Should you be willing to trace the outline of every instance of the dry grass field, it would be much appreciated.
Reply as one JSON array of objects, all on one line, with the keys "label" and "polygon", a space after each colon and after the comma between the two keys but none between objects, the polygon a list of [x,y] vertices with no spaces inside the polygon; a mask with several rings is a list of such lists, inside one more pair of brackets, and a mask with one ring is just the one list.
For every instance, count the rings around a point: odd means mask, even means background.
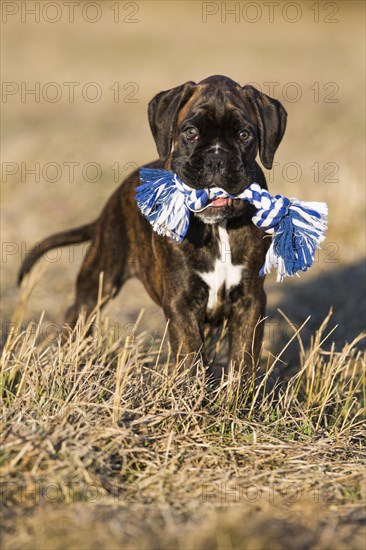
[{"label": "dry grass field", "polygon": [[[2,2],[2,160],[1,395],[1,547],[5,549],[243,549],[247,550],[308,549],[365,549],[365,326],[364,77],[364,3],[359,1],[274,3],[250,2],[89,2],[82,0],[72,10],[67,2]],[[86,337],[89,320],[81,320],[64,348],[55,340],[42,347],[38,342],[62,322],[85,247],[58,250],[41,262],[19,292],[15,278],[24,253],[45,235],[92,220],[119,182],[133,167],[157,157],[145,109],[153,94],[191,79],[198,81],[212,74],[224,74],[244,84],[251,82],[283,102],[288,114],[288,127],[268,179],[271,191],[303,199],[329,202],[329,233],[312,271],[277,285],[274,276],[267,277],[268,313],[260,379],[241,380],[233,371],[219,383],[213,383],[199,364],[197,378],[189,378],[184,363],[168,373],[169,353],[164,318],[137,281],[130,281],[102,315],[96,311],[98,330]]]}]

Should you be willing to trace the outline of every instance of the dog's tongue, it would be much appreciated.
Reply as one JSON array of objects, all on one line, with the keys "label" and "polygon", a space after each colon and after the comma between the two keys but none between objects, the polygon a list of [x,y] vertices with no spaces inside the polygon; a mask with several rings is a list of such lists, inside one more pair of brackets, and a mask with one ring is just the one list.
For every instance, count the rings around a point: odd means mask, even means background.
[{"label": "dog's tongue", "polygon": [[219,207],[226,206],[230,206],[232,203],[232,198],[218,198],[213,200],[212,200],[209,205],[210,206]]}]

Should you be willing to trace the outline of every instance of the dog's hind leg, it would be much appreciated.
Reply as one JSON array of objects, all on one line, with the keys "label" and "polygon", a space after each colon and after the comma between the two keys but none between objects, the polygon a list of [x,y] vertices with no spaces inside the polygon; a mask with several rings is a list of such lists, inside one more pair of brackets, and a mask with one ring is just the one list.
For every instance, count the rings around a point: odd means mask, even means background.
[{"label": "dog's hind leg", "polygon": [[82,312],[87,319],[98,305],[105,306],[108,301],[117,294],[123,284],[129,277],[127,250],[123,250],[119,247],[114,250],[110,249],[110,243],[104,242],[103,236],[96,241],[92,243],[88,250],[85,258],[78,275],[76,285],[76,294],[74,302],[68,309],[65,318],[65,324],[62,337],[64,342],[67,340],[70,328],[74,328],[78,318]]}]

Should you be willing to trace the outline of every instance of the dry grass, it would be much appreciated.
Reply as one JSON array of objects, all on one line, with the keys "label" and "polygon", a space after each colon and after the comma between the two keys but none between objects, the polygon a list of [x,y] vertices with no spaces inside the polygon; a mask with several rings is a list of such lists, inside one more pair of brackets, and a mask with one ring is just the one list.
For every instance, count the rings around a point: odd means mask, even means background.
[{"label": "dry grass", "polygon": [[[146,548],[275,550],[280,549],[363,549],[365,545],[365,398],[364,327],[365,323],[364,154],[364,3],[355,1],[339,2],[338,24],[322,23],[327,8],[319,3],[321,22],[314,23],[313,1],[301,1],[303,16],[297,24],[285,22],[278,6],[274,24],[264,18],[256,24],[214,18],[203,24],[201,2],[139,2],[139,24],[116,24],[105,0],[101,22],[89,24],[76,15],[75,22],[35,23],[30,16],[25,24],[16,15],[2,26],[2,79],[33,86],[35,82],[98,82],[104,91],[101,102],[85,102],[78,93],[73,104],[64,97],[57,103],[21,101],[17,94],[2,104],[2,162],[24,163],[30,169],[35,164],[79,162],[74,182],[64,173],[56,184],[29,175],[23,183],[20,172],[2,182],[2,253],[1,306],[3,342],[12,323],[22,328],[11,333],[3,349],[1,372],[2,396],[2,545],[4,549]],[[190,378],[183,365],[171,374],[167,368],[169,353],[163,316],[135,281],[130,281],[102,319],[97,311],[99,331],[89,338],[82,319],[68,345],[38,346],[46,329],[61,322],[67,304],[72,301],[73,285],[82,254],[81,248],[64,250],[60,261],[52,262],[33,290],[42,262],[19,297],[15,284],[16,273],[26,249],[48,234],[92,220],[117,184],[110,166],[119,163],[121,180],[131,164],[142,164],[157,156],[146,118],[146,104],[155,93],[189,80],[197,81],[211,74],[225,74],[242,83],[279,82],[275,96],[282,101],[289,114],[287,132],[274,160],[280,164],[267,174],[271,190],[306,200],[327,200],[330,212],[328,239],[310,273],[276,286],[272,277],[265,282],[269,301],[261,379],[240,381],[234,372],[215,385],[201,365],[196,378]],[[138,84],[138,103],[114,102],[109,87],[113,82]],[[81,166],[96,161],[103,170],[102,179],[92,184],[81,177]],[[285,101],[281,92],[288,82],[296,82],[302,90],[301,101]],[[301,179],[293,184],[282,176],[285,164],[293,162],[301,166]],[[325,84],[336,83],[338,104],[324,102]],[[334,182],[329,180],[329,162],[338,167]],[[320,100],[315,102],[312,87],[319,82]],[[314,162],[319,164],[319,180],[314,177]],[[142,307],[145,311],[137,329],[136,322]],[[331,307],[334,315],[324,322]]]},{"label": "dry grass", "polygon": [[219,381],[210,380],[203,366],[198,364],[198,376],[191,377],[182,363],[170,374],[168,357],[163,361],[165,341],[146,350],[146,334],[137,330],[127,338],[117,336],[110,328],[107,317],[93,336],[86,336],[90,321],[81,320],[65,346],[55,345],[43,349],[38,344],[42,323],[10,334],[2,355],[2,479],[4,548],[214,548],[297,548],[363,548],[365,532],[363,520],[365,437],[365,362],[357,346],[363,335],[339,351],[324,352],[323,345],[331,336],[326,319],[314,338],[310,350],[305,352],[299,329],[293,332],[303,350],[299,358],[300,370],[285,383],[275,368],[281,355],[268,361],[266,374],[250,378],[231,371]]}]

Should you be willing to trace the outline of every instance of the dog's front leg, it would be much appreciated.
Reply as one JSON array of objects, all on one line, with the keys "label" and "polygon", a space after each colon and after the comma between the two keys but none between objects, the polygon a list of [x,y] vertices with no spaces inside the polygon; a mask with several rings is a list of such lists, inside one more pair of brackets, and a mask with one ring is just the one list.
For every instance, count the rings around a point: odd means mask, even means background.
[{"label": "dog's front leg", "polygon": [[249,294],[243,294],[237,299],[232,304],[231,312],[228,325],[230,349],[230,360],[236,370],[243,366],[243,372],[251,375],[258,365],[263,337],[265,312],[266,306],[266,295],[263,289],[263,282],[260,288]]},{"label": "dog's front leg", "polygon": [[167,296],[164,301],[163,307],[166,318],[169,324],[168,326],[169,338],[174,360],[178,361],[186,356],[190,367],[193,369],[197,359],[204,361],[204,337],[203,332],[204,324],[199,311],[196,310],[182,298]]}]

